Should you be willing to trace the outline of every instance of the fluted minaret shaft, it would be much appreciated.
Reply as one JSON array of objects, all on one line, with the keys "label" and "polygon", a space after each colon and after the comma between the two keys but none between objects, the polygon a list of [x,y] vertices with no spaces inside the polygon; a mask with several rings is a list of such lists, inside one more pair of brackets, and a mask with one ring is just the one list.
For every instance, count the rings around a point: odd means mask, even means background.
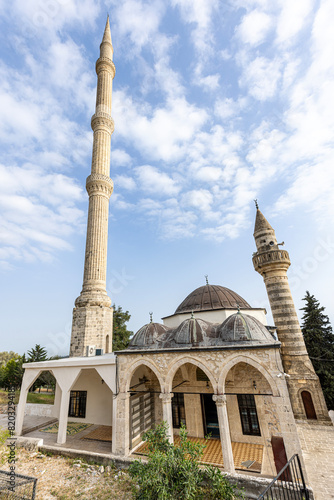
[{"label": "fluted minaret shaft", "polygon": [[328,413],[319,381],[307,352],[288,281],[287,271],[291,263],[289,253],[281,248],[277,241],[274,230],[258,208],[257,210],[254,234],[257,250],[253,257],[253,264],[255,269],[263,278],[266,287],[278,338],[281,343],[281,350],[282,360],[285,372],[288,376],[288,385],[292,406],[296,418],[304,419],[307,415],[304,407],[302,394],[306,392],[311,394],[318,420],[328,421]]},{"label": "fluted minaret shaft", "polygon": [[107,296],[106,284],[108,225],[109,199],[113,189],[113,184],[110,178],[110,155],[111,135],[114,129],[113,121],[111,117],[112,97],[112,82],[115,75],[115,68],[112,61],[113,55],[113,50],[110,33],[109,21],[108,19],[100,49],[100,56],[96,64],[96,71],[98,79],[97,86],[96,109],[91,121],[92,128],[94,133],[91,175],[87,178],[86,187],[89,197],[89,203],[85,260],[83,286],[81,296],[77,299],[77,303],[95,301],[97,294],[102,294],[106,296],[106,304],[110,305],[110,300]]},{"label": "fluted minaret shaft", "polygon": [[93,145],[91,173],[87,178],[86,187],[89,197],[89,202],[83,285],[80,296],[76,299],[73,319],[71,345],[71,356],[77,356],[84,355],[88,346],[94,346],[101,349],[109,350],[108,344],[111,340],[110,322],[111,300],[107,295],[106,286],[108,227],[109,200],[113,190],[113,183],[110,177],[110,154],[111,138],[114,128],[114,124],[111,116],[112,102],[112,84],[115,73],[115,67],[113,61],[113,50],[108,17],[100,49],[100,56],[96,63],[97,83],[96,109],[91,121],[93,133]]}]

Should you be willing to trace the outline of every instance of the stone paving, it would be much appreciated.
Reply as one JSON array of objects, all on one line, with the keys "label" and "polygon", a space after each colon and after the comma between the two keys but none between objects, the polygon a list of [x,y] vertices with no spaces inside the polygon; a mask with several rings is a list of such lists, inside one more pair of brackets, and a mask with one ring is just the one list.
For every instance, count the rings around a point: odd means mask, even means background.
[{"label": "stone paving", "polygon": [[318,425],[314,425],[306,423],[298,423],[297,427],[305,463],[306,470],[309,482],[314,492],[315,500],[334,500],[334,427]]}]

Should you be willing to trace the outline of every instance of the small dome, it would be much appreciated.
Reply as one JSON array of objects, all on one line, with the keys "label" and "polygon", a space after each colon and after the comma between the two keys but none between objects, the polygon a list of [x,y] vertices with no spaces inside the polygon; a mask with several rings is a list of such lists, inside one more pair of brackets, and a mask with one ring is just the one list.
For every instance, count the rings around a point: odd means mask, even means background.
[{"label": "small dome", "polygon": [[264,325],[254,317],[239,312],[228,317],[220,326],[217,331],[218,337],[221,340],[225,342],[246,341],[257,341],[264,342],[273,341],[272,337]]},{"label": "small dome", "polygon": [[129,343],[129,347],[139,346],[143,347],[148,346],[155,343],[159,338],[162,335],[170,329],[166,326],[159,323],[153,323],[153,322],[145,325],[138,330]]},{"label": "small dome", "polygon": [[188,344],[197,345],[205,340],[207,334],[206,332],[210,324],[203,320],[194,318],[190,318],[182,322],[175,331],[174,337],[174,341],[178,344]]},{"label": "small dome", "polygon": [[230,289],[217,285],[207,285],[198,288],[188,295],[175,311],[176,314],[194,311],[194,312],[221,309],[237,309],[238,307],[241,309],[251,309],[251,306],[239,295]]}]

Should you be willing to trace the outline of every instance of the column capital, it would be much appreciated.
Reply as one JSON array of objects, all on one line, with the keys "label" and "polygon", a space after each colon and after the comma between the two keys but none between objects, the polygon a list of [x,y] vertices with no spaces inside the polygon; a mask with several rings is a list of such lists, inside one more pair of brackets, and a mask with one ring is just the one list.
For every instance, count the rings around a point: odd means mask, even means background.
[{"label": "column capital", "polygon": [[213,395],[212,398],[214,402],[215,402],[217,406],[225,406],[227,404],[227,400],[226,395]]},{"label": "column capital", "polygon": [[160,393],[159,397],[162,401],[162,403],[171,403],[171,400],[174,395],[173,393]]}]

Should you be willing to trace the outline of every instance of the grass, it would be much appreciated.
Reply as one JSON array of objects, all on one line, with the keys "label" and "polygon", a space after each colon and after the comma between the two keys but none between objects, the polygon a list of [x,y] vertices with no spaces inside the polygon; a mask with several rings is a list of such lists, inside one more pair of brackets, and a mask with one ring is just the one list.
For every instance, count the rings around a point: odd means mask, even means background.
[{"label": "grass", "polygon": [[[54,397],[55,397],[53,393],[35,393],[29,392],[27,398],[27,403],[42,404],[54,404]],[[8,395],[7,391],[1,390],[0,391],[0,405],[7,405],[8,403]],[[15,403],[17,404],[19,399],[20,391],[16,391],[15,398]]]},{"label": "grass", "polygon": [[54,404],[54,394],[50,393],[31,393],[29,392],[27,397],[27,401],[28,403],[41,404]]}]

